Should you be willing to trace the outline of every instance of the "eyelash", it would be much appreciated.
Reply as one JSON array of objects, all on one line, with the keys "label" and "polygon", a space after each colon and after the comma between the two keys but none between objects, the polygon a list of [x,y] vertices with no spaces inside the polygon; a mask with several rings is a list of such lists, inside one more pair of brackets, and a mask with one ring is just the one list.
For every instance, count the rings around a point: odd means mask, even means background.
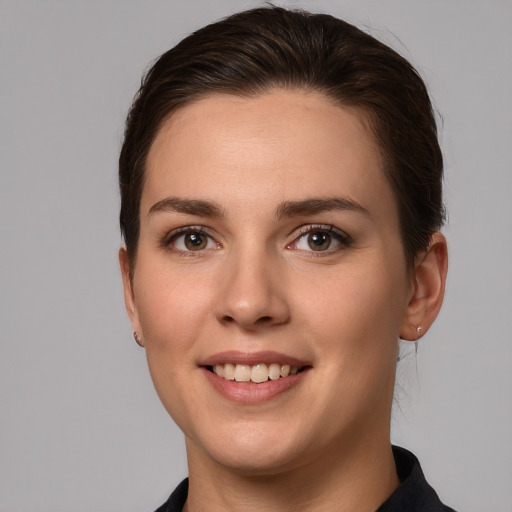
[{"label": "eyelash", "polygon": [[[350,246],[352,243],[352,238],[346,233],[331,225],[317,224],[307,225],[301,227],[298,232],[292,243],[286,247],[291,249],[293,245],[297,245],[304,238],[316,233],[324,233],[330,236],[332,240],[334,240],[339,243],[340,247],[330,248],[323,250],[316,251],[313,249],[309,250],[305,250],[305,252],[312,253],[311,256],[317,257],[339,251]],[[303,249],[295,249],[299,251]]]},{"label": "eyelash", "polygon": [[215,243],[218,249],[220,244],[213,239],[211,235],[209,235],[203,226],[186,226],[172,231],[164,236],[160,241],[160,245],[164,248],[172,251],[180,255],[186,256],[197,255],[196,253],[204,252],[204,249],[195,251],[191,250],[177,249],[174,245],[179,238],[189,234],[193,234],[208,238],[207,239],[207,245],[211,240]]},{"label": "eyelash", "polygon": [[[327,253],[328,255],[348,247],[352,244],[352,238],[346,233],[331,225],[317,224],[309,224],[299,228],[295,234],[294,239],[286,248],[292,250],[299,250],[305,252],[312,253],[311,256],[317,257]],[[207,247],[203,249],[193,250],[177,249],[174,245],[179,238],[189,234],[195,234],[207,238],[207,245],[210,241],[216,244],[216,249],[220,248],[220,244],[208,233],[204,226],[186,226],[174,230],[167,234],[161,239],[160,244],[163,248],[167,249],[184,256],[190,256],[204,251]],[[341,247],[331,248],[316,251],[313,249],[309,250],[297,249],[293,247],[306,237],[316,233],[325,233],[340,244]]]}]

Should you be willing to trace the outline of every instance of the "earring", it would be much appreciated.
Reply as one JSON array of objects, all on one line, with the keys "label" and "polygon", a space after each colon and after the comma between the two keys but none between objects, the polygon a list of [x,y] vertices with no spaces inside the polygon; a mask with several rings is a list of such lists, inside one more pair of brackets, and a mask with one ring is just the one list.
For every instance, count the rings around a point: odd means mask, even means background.
[{"label": "earring", "polygon": [[416,340],[414,341],[415,347],[415,353],[417,357],[418,349],[418,341],[422,336],[422,327],[420,326],[418,326],[416,330],[417,330],[417,334],[418,336]]},{"label": "earring", "polygon": [[139,333],[135,331],[134,330],[133,335],[134,339],[139,346],[144,347],[140,333]]}]

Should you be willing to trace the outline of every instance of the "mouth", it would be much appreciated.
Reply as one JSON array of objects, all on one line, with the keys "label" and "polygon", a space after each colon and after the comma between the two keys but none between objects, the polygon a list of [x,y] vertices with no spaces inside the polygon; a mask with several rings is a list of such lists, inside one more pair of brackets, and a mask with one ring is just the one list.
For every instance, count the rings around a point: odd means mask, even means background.
[{"label": "mouth", "polygon": [[238,351],[225,351],[211,356],[199,362],[198,366],[202,369],[207,380],[220,395],[233,402],[245,405],[256,405],[272,401],[282,395],[288,395],[289,391],[300,386],[313,366],[309,363],[291,356],[273,351],[262,351],[249,353]]},{"label": "mouth", "polygon": [[258,363],[253,365],[247,364],[224,363],[212,365],[205,365],[206,369],[221,378],[230,381],[260,384],[270,381],[274,381],[288,378],[304,371],[309,367],[306,366],[275,363]]}]

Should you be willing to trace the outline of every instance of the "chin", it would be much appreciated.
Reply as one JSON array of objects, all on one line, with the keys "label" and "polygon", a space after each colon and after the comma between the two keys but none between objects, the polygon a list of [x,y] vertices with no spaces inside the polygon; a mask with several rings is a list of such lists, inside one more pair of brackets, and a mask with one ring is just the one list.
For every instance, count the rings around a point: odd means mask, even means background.
[{"label": "chin", "polygon": [[269,449],[269,447],[254,449],[255,448],[247,449],[241,448],[237,443],[228,451],[215,450],[209,454],[211,458],[224,467],[234,473],[245,476],[252,477],[256,477],[269,476],[285,472],[292,469],[297,466],[300,459],[296,454],[280,450]]},{"label": "chin", "polygon": [[187,437],[187,449],[189,453],[200,453],[208,458],[215,464],[219,464],[229,470],[242,475],[251,476],[259,476],[272,475],[285,472],[301,465],[309,458],[308,453],[316,453],[319,447],[315,447],[305,434],[294,430],[292,425],[278,425],[274,424],[259,425],[254,422],[246,422],[235,426],[231,425],[227,432],[209,430],[205,436],[195,436],[195,441]]}]

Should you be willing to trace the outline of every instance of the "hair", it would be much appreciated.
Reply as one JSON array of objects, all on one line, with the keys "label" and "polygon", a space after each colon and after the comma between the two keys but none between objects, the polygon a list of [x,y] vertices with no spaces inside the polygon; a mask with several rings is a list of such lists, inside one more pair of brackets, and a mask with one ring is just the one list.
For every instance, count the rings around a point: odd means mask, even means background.
[{"label": "hair", "polygon": [[124,140],[119,158],[119,178],[121,197],[120,224],[132,272],[135,264],[140,226],[140,206],[148,152],[163,123],[178,109],[200,98],[216,93],[226,93],[244,97],[253,97],[278,88],[320,92],[340,105],[359,109],[367,121],[379,145],[384,163],[384,171],[394,192],[398,207],[401,235],[407,262],[411,263],[419,252],[427,248],[432,234],[440,229],[444,220],[442,193],[443,160],[437,137],[435,117],[428,93],[422,79],[410,63],[393,50],[352,25],[333,16],[271,6],[240,12],[201,28],[159,57],[145,75],[127,117]]}]

